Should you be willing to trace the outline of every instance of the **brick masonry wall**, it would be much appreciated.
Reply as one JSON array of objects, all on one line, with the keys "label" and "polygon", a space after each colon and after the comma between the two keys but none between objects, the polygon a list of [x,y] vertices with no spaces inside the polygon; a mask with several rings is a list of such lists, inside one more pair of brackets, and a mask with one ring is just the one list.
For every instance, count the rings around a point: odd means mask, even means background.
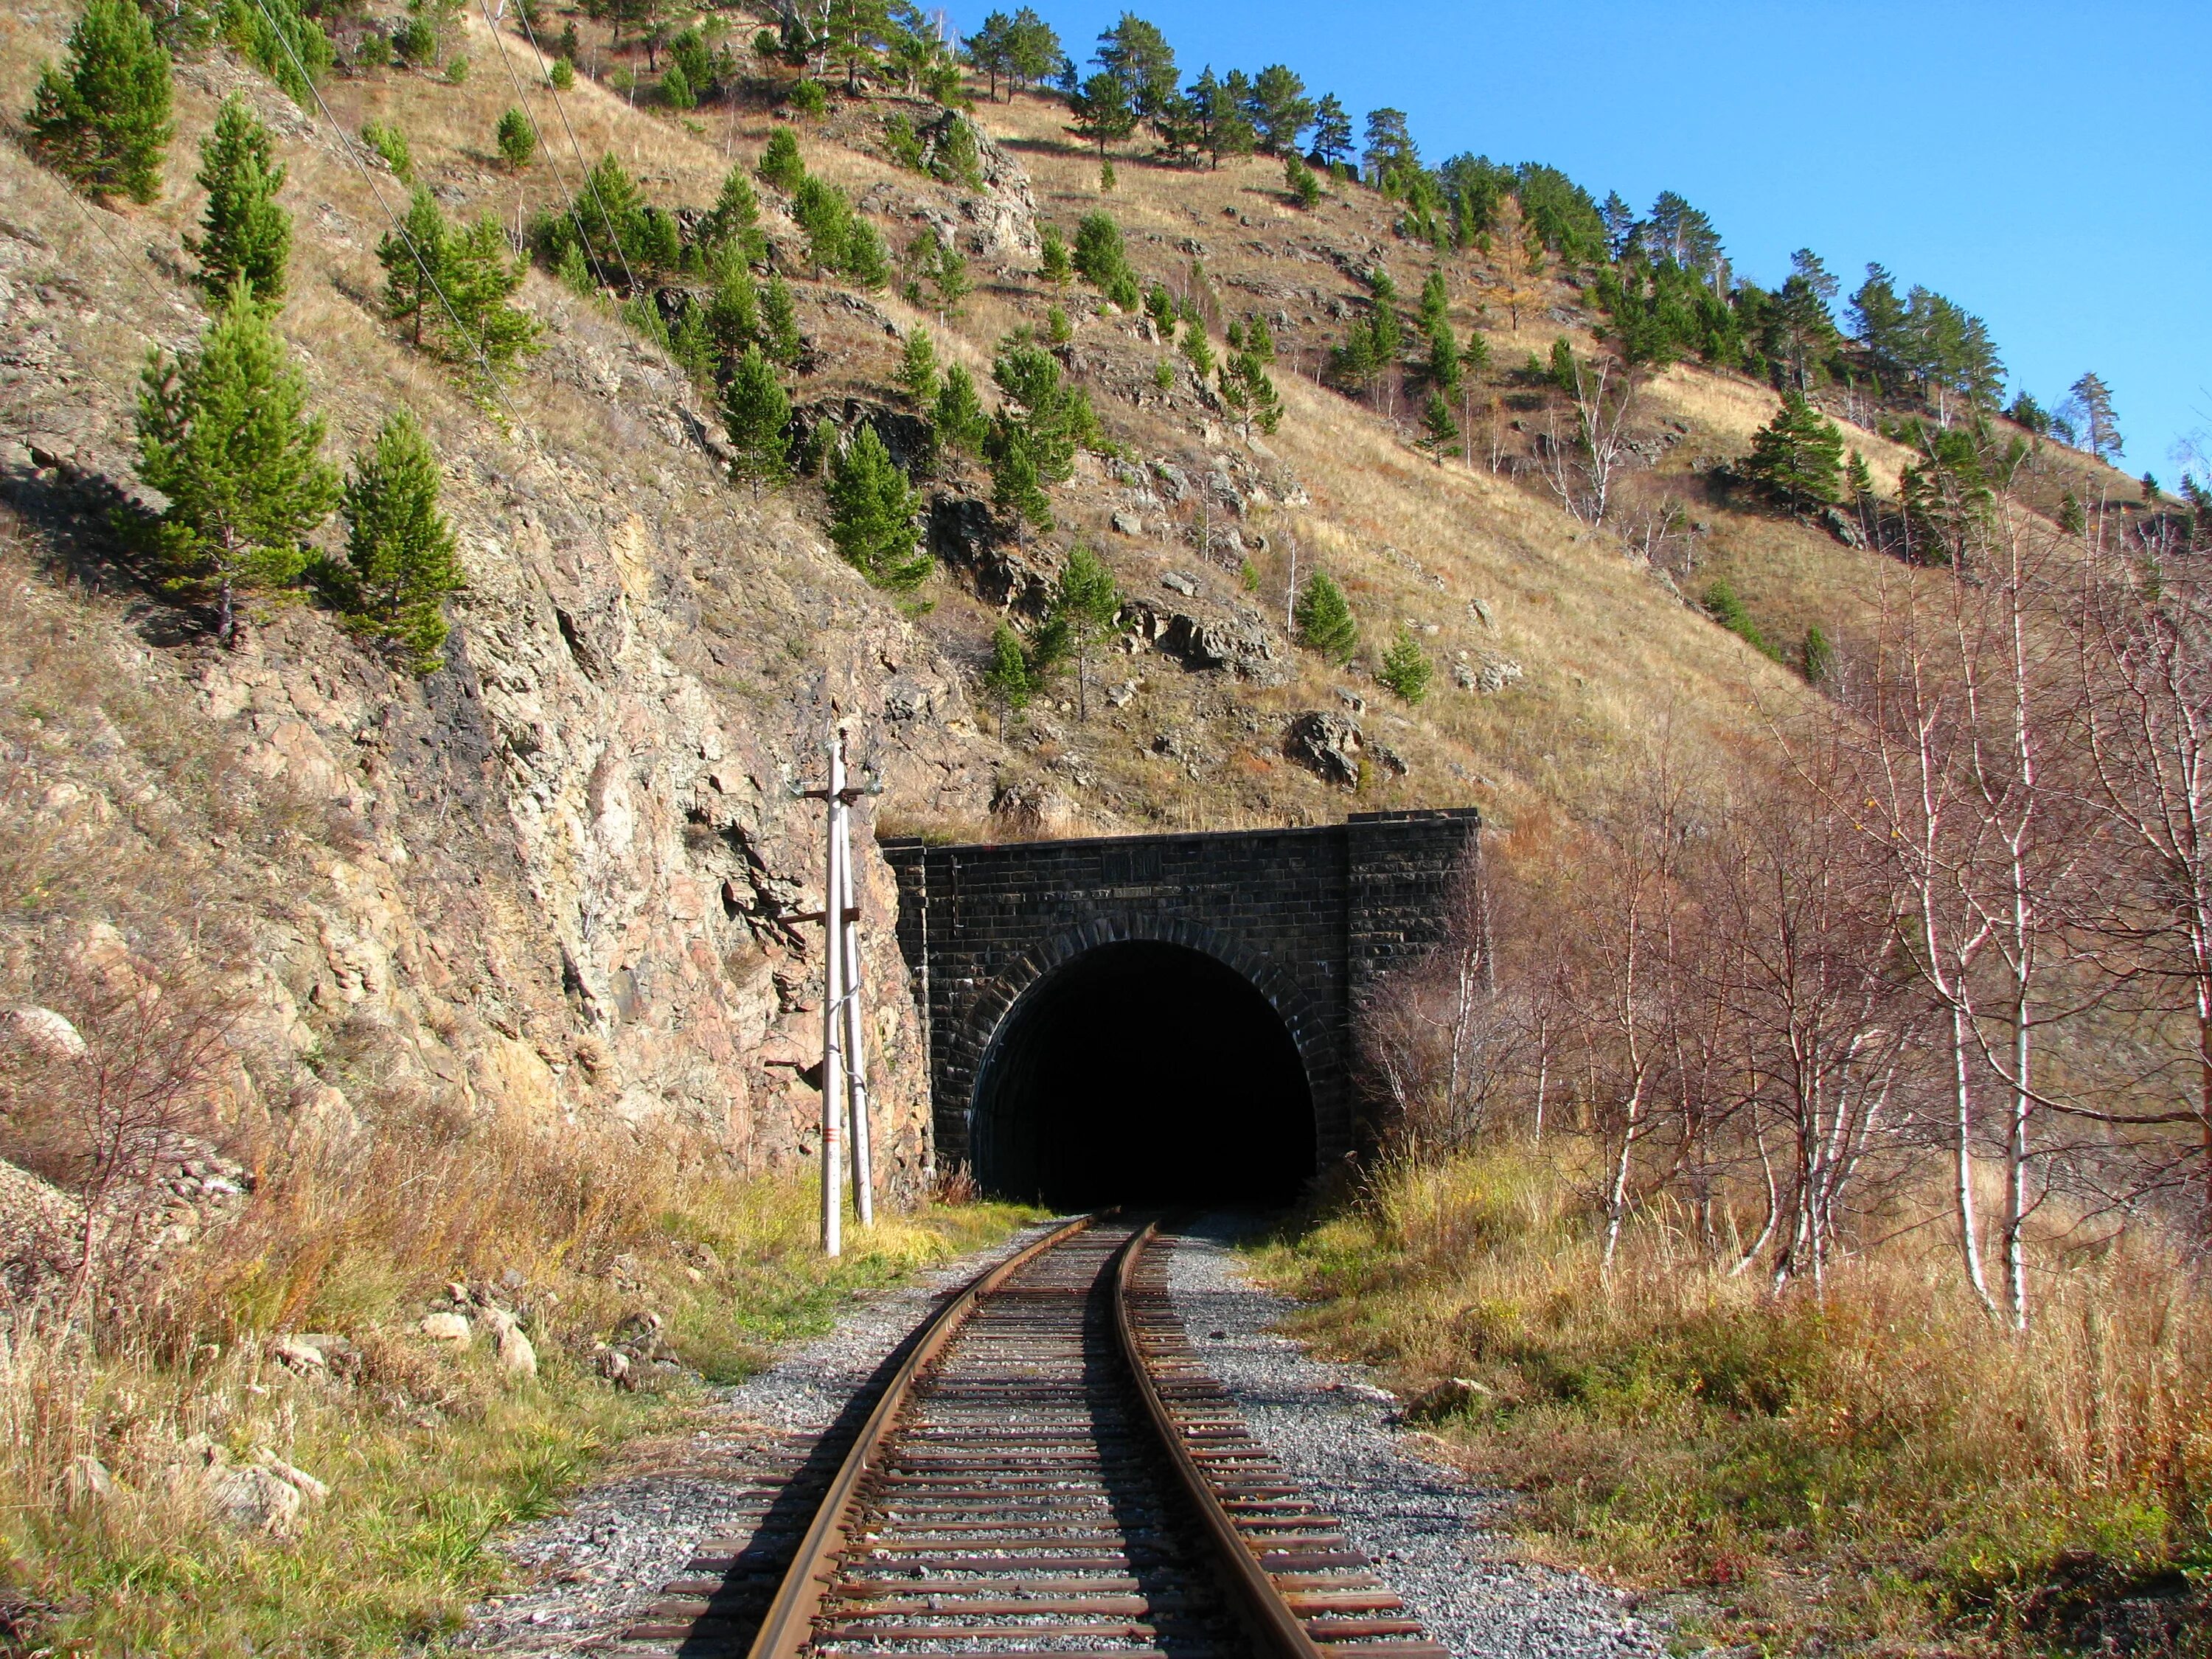
[{"label": "brick masonry wall", "polygon": [[929,1050],[938,1168],[967,1163],[976,1081],[1006,1016],[1026,991],[1060,966],[1102,945],[1127,940],[1162,941],[1206,953],[1243,974],[1274,1007],[1303,1056],[1314,1101],[1318,1151],[1324,1165],[1352,1148],[1356,1002],[1378,975],[1414,959],[1438,939],[1453,876],[1476,846],[1480,818],[1474,809],[1358,816],[1342,824],[1309,829],[951,847],[898,839],[883,843],[900,890],[899,943],[912,975]]}]

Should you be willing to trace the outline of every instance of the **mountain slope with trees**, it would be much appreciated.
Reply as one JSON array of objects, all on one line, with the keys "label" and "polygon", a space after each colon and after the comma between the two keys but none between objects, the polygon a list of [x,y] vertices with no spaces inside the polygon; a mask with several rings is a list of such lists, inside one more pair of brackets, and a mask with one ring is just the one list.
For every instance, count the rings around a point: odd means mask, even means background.
[{"label": "mountain slope with trees", "polygon": [[[1850,284],[1804,250],[1773,290],[1737,278],[1719,228],[1672,191],[1642,213],[1541,163],[1425,158],[1406,112],[1355,112],[1279,64],[1192,70],[1165,16],[1071,41],[1026,7],[948,40],[915,7],[589,5],[94,0],[0,17],[0,86],[21,143],[0,150],[0,521],[15,606],[0,634],[0,989],[10,1008],[0,1155],[86,1227],[81,1249],[26,1226],[0,1267],[13,1297],[62,1297],[69,1407],[15,1469],[11,1572],[60,1609],[107,1558],[73,1516],[69,1459],[96,1445],[149,1492],[181,1416],[137,1434],[100,1404],[116,1346],[178,1400],[203,1336],[225,1346],[225,1431],[275,1431],[247,1375],[281,1330],[359,1329],[374,1382],[317,1431],[406,1435],[410,1413],[497,1413],[410,1347],[411,1322],[448,1277],[522,1276],[558,1400],[532,1433],[586,1439],[615,1282],[723,1286],[755,1238],[715,1172],[788,1176],[817,1155],[816,823],[798,799],[835,717],[884,785],[877,828],[963,838],[1322,822],[1352,810],[1479,804],[1506,869],[1569,871],[1561,908],[1606,912],[1661,757],[1710,826],[1788,775],[1774,734],[1856,720],[1893,676],[1904,595],[2008,592],[1993,548],[2050,549],[2049,574],[2157,570],[2203,548],[2204,495],[2118,476],[2112,393],[2089,374],[2049,410],[2005,384],[1996,342],[1964,306],[1875,267]],[[1709,1243],[1755,1210],[1772,1102],[1661,1109],[1616,1062],[1602,940],[1450,1006],[1553,1030],[1526,977],[1578,986],[1581,1095],[1554,1136],[1613,1244],[1691,1206]],[[2051,1097],[2138,1117],[2199,1033],[2173,975],[2067,911],[2060,977]],[[933,1167],[888,870],[865,861],[880,1147],[894,1197],[917,1203],[960,1174]],[[2032,1147],[1977,1106],[1963,1161],[2002,1172],[1996,1259],[2068,1259],[2029,1219],[2021,1172],[2086,1167],[2037,1096]],[[1904,1213],[1946,1227],[1937,1135],[1886,1164],[1878,1196],[1813,1212],[1792,1262],[1839,1261]],[[153,1225],[155,1178],[183,1133],[256,1171],[251,1202],[187,1244]],[[92,1156],[86,1126],[31,1111],[82,1057],[130,1052],[165,1079]],[[2066,1216],[2191,1214],[2197,1106],[2124,1141],[2186,1173],[2157,1197],[2068,1177]],[[479,1558],[433,1584],[426,1557],[375,1581],[379,1642],[449,1620],[493,1570]],[[190,1640],[216,1652],[284,1595],[278,1566],[204,1593]],[[1498,1109],[1455,1120],[1444,1153],[1558,1103],[1500,1060]],[[365,1508],[316,1534],[346,1571],[371,1573],[392,1510]],[[1378,1095],[1377,1132],[1419,1152],[1438,1073]],[[2187,1519],[2127,1536],[2158,1572],[2192,1548]],[[1651,889],[1719,907],[1720,876],[1670,863]],[[1981,1100],[2008,1098],[1996,1039],[1967,1054]],[[558,1482],[512,1445],[509,1497]],[[415,1208],[385,1200],[424,1158],[438,1174]],[[483,1170],[513,1170],[513,1205],[484,1200]],[[2194,1463],[2160,1501],[2202,1504]],[[2052,1575],[2072,1536],[2016,1570]]]}]

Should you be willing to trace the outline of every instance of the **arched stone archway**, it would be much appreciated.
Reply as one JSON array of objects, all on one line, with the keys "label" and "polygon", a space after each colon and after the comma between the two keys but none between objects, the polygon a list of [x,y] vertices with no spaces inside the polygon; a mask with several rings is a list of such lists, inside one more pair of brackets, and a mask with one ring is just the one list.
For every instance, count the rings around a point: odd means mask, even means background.
[{"label": "arched stone archway", "polygon": [[[1143,945],[1186,951],[1232,970],[1273,1015],[1295,1052],[1310,1096],[1314,1151],[1308,1167],[1346,1155],[1356,1139],[1351,1088],[1358,1005],[1377,975],[1419,955],[1440,935],[1450,884],[1473,853],[1480,820],[1471,809],[1359,816],[1340,824],[1292,829],[969,846],[929,846],[910,839],[883,843],[900,884],[899,939],[923,1018],[934,1105],[934,1151],[940,1167],[976,1166],[982,1150],[975,1135],[985,1072],[1012,1011],[1033,990],[1085,957],[1109,946]],[[1148,1040],[1142,1013],[1095,1010],[1116,1053],[1142,1054]],[[1156,1124],[1144,1133],[1171,1137],[1171,1128]]]},{"label": "arched stone archway", "polygon": [[1314,1172],[1317,1137],[1305,1057],[1276,1000],[1218,951],[1144,936],[1061,950],[1006,1004],[983,1047],[968,1121],[977,1182],[991,1194],[1072,1209],[1116,1203],[1288,1202]]}]

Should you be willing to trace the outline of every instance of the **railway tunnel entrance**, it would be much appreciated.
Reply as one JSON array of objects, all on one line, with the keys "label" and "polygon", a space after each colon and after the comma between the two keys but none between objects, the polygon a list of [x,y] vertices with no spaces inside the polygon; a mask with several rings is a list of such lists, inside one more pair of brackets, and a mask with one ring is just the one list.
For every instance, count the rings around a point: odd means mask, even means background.
[{"label": "railway tunnel entrance", "polygon": [[1200,951],[1159,941],[1132,940],[1095,946],[1039,980],[1007,1010],[979,1066],[971,1122],[975,1176],[985,1192],[1069,1210],[1121,1204],[1231,1203],[1274,1206],[1290,1203],[1316,1169],[1316,1139],[1313,1092],[1295,1041],[1269,1000],[1241,973]]}]

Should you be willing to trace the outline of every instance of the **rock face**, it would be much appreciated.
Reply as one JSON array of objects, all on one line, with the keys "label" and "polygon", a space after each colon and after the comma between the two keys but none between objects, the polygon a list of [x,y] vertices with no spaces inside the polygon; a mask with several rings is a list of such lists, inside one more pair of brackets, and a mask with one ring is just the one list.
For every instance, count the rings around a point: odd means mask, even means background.
[{"label": "rock face", "polygon": [[1293,717],[1284,738],[1284,751],[1288,758],[1314,771],[1325,781],[1347,790],[1357,788],[1359,779],[1359,757],[1363,745],[1360,726],[1346,716],[1328,711],[1309,709]]},{"label": "rock face", "polygon": [[[394,672],[307,607],[254,613],[243,649],[216,649],[191,611],[167,610],[137,638],[118,625],[102,641],[118,674],[166,705],[313,830],[282,882],[234,856],[259,901],[249,1052],[277,1057],[240,1077],[229,1108],[288,1132],[344,1139],[374,1116],[375,1103],[300,1064],[340,1029],[378,1053],[380,1077],[471,1114],[701,1139],[750,1170],[788,1166],[813,1153],[822,1104],[802,1058],[818,1041],[819,929],[796,918],[821,906],[820,808],[793,793],[817,771],[830,699],[854,726],[856,763],[880,775],[892,808],[980,817],[993,780],[957,671],[784,505],[730,489],[711,453],[715,421],[683,377],[611,322],[579,306],[562,314],[527,383],[529,432],[501,434],[456,395],[422,398],[470,586],[453,605],[447,666],[420,681]],[[154,223],[115,232],[148,243],[94,266],[67,264],[52,239],[0,229],[0,364],[46,364],[10,431],[0,442],[0,519],[54,535],[97,564],[110,507],[134,492],[131,380],[148,338],[172,347],[191,338],[198,317],[147,256],[164,233]],[[892,931],[896,895],[862,810],[857,827],[880,1173],[894,1197],[919,1191],[927,1161],[918,1025]],[[328,371],[314,339],[295,339],[317,407],[337,433],[374,431],[394,393],[384,376],[404,349],[360,321]],[[70,790],[71,823],[161,785],[149,768],[85,741],[40,786]],[[992,237],[1034,248],[1034,219],[1018,169],[983,145]],[[71,1034],[3,983],[8,1037],[65,1056]],[[17,159],[0,163],[30,215],[74,216],[47,177]],[[869,418],[896,444],[915,423],[887,408],[843,403],[809,412],[842,428]],[[534,304],[562,308],[568,296],[533,281]]]}]

